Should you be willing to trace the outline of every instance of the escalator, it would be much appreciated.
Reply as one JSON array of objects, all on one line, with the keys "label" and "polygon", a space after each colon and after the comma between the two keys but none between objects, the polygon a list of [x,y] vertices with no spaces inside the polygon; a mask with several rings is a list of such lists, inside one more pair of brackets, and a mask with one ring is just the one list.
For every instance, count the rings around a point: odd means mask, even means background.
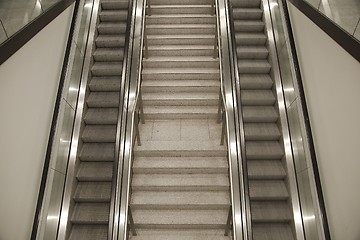
[{"label": "escalator", "polygon": [[116,137],[119,112],[120,88],[122,77],[122,67],[125,50],[125,42],[129,15],[130,4],[128,0],[101,0],[99,6],[91,63],[88,76],[82,122],[78,151],[78,158],[74,172],[73,185],[71,192],[71,201],[68,216],[68,225],[65,238],[74,240],[107,239],[109,224],[111,198],[113,183]]},{"label": "escalator", "polygon": [[286,166],[286,160],[281,127],[284,123],[280,121],[274,76],[271,72],[272,66],[269,50],[272,43],[268,40],[267,30],[262,1],[258,0],[232,0],[233,33],[235,41],[237,64],[239,76],[242,116],[244,124],[245,152],[245,160],[248,166],[247,170],[248,174],[251,221],[253,239],[259,240],[268,239],[287,240],[296,239],[293,213]]}]

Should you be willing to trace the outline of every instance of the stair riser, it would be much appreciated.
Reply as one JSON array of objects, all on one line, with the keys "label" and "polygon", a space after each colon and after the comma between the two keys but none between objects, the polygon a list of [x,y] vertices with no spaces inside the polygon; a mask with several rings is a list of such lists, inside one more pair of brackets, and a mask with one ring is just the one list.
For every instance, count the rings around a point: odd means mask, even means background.
[{"label": "stair riser", "polygon": [[153,79],[162,80],[174,79],[181,80],[195,80],[193,79],[200,80],[219,80],[219,73],[156,73],[158,74],[152,73],[143,73],[142,76],[143,76],[143,80],[149,80]]},{"label": "stair riser", "polygon": [[[210,114],[192,113],[177,113],[179,114],[173,113],[166,113],[168,114],[160,113],[145,113],[145,118],[149,119],[150,120],[163,120],[182,119],[216,119],[217,117],[217,113]],[[175,154],[171,156],[178,156]],[[155,156],[157,155],[152,155]]]},{"label": "stair riser", "polygon": [[214,93],[219,92],[219,87],[190,87],[192,86],[186,87],[176,87],[156,86],[144,86],[143,84],[142,88],[142,92],[145,93],[163,92],[166,93],[173,92],[171,93],[186,92],[195,92],[193,93],[201,92]]},{"label": "stair riser", "polygon": [[157,39],[151,38],[149,35],[148,40],[148,44],[151,45],[209,45],[214,46],[215,38],[210,37],[208,38],[197,38],[196,36],[193,38],[163,38]]},{"label": "stair riser", "polygon": [[216,18],[214,17],[182,17],[181,15],[178,17],[151,17],[147,19],[147,24],[216,24]]},{"label": "stair riser", "polygon": [[135,222],[135,229],[154,229],[152,230],[159,229],[210,229],[225,229],[225,224],[195,224],[168,224],[164,225],[158,224],[136,224]]},{"label": "stair riser", "polygon": [[214,3],[210,0],[180,0],[182,1],[174,0],[152,0],[151,3],[153,5],[210,5]]},{"label": "stair riser", "polygon": [[200,210],[219,210],[223,209],[224,210],[228,210],[229,208],[229,204],[212,204],[184,205],[170,205],[158,204],[154,205],[144,204],[131,204],[132,209],[137,210],[195,210],[193,211]]},{"label": "stair riser", "polygon": [[195,4],[195,7],[184,7],[186,6],[179,7],[175,7],[175,6],[170,8],[168,7],[155,6],[152,8],[151,9],[151,13],[152,15],[165,14],[211,14],[215,11],[208,5],[202,6],[196,6]]},{"label": "stair riser", "polygon": [[226,151],[210,150],[190,150],[186,151],[182,150],[165,150],[153,151],[149,150],[149,151],[145,150],[141,151],[137,150],[135,153],[135,157],[214,157],[219,156],[217,157],[222,157],[226,155]]},{"label": "stair riser", "polygon": [[144,68],[218,68],[219,66],[219,62],[217,61],[157,61],[145,60],[147,61],[143,61],[143,64]]},{"label": "stair riser", "polygon": [[[149,49],[148,51],[149,57],[158,56],[209,56],[213,57],[215,53],[214,49],[207,49],[199,50],[201,49],[189,50],[185,49],[169,50],[153,50]],[[217,55],[217,50],[216,53]]]},{"label": "stair riser", "polygon": [[172,169],[166,168],[161,169],[159,168],[133,168],[133,172],[135,173],[142,174],[220,174],[222,173],[227,174],[228,172],[228,168],[216,168],[212,169],[208,168],[203,168],[199,169],[193,168],[186,169],[176,168],[170,168]]},{"label": "stair riser", "polygon": [[211,28],[192,28],[186,27],[182,28],[178,27],[166,28],[157,28],[147,27],[146,32],[150,35],[186,35],[197,34],[214,35],[215,37],[215,27]]},{"label": "stair riser", "polygon": [[135,191],[157,191],[161,192],[168,191],[195,191],[199,192],[204,191],[229,191],[231,187],[227,186],[132,186],[132,190]]},{"label": "stair riser", "polygon": [[150,100],[143,98],[144,107],[145,106],[217,106],[218,102],[218,100],[216,99],[200,100],[196,99],[182,100],[181,99],[177,100]]}]

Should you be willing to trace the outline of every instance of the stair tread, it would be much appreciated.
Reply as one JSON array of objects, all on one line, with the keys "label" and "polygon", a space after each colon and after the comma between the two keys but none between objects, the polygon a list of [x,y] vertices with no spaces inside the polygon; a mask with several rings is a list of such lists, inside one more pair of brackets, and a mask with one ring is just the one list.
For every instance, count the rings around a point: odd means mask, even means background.
[{"label": "stair tread", "polygon": [[213,73],[217,74],[219,73],[219,69],[215,68],[145,68],[147,69],[143,69],[143,74],[160,73],[178,73],[182,74],[191,73],[205,73],[203,74]]},{"label": "stair tread", "polygon": [[190,100],[203,99],[217,99],[219,98],[219,94],[217,93],[209,93],[205,92],[195,93],[185,93],[183,92],[179,93],[175,92],[171,93],[159,93],[153,92],[155,93],[144,93],[143,95],[143,99],[144,101],[153,99],[170,100],[168,101],[179,99],[187,100],[186,99]]},{"label": "stair tread", "polygon": [[195,228],[199,225],[211,227],[225,227],[228,211],[224,210],[199,210],[195,211],[191,210],[134,210],[133,214],[135,226],[148,225],[152,226],[155,225],[163,225],[167,226],[176,225],[182,225],[185,227]]},{"label": "stair tread", "polygon": [[114,161],[115,149],[115,144],[113,143],[84,143],[82,147],[82,149],[80,153],[80,160],[83,161]]},{"label": "stair tread", "polygon": [[215,150],[220,151],[225,153],[225,147],[220,145],[218,141],[211,140],[207,141],[188,141],[182,140],[180,141],[144,141],[142,145],[141,146],[137,146],[135,147],[135,151],[142,151],[146,150],[157,151],[165,151],[163,150],[172,151],[182,152],[185,151],[198,151]]},{"label": "stair tread", "polygon": [[97,47],[124,47],[125,43],[125,36],[123,35],[107,35],[101,34],[100,36],[99,34],[95,41]]},{"label": "stair tread", "polygon": [[195,187],[201,189],[207,187],[229,187],[229,177],[225,174],[133,174],[132,186],[135,190],[139,186],[147,188],[152,186],[163,187]]},{"label": "stair tread", "polygon": [[112,180],[113,172],[113,162],[81,162],[78,170],[76,178],[80,181],[110,181]]},{"label": "stair tread", "polygon": [[74,200],[77,202],[110,202],[111,192],[111,186],[112,186],[111,182],[80,182],[77,184],[76,191],[74,196]]},{"label": "stair tread", "polygon": [[228,240],[232,238],[229,236],[224,236],[224,230],[222,229],[165,229],[139,229],[137,236],[131,236],[131,240],[146,240],[150,239],[163,240],[189,240],[189,239],[193,240],[214,239],[223,240],[227,239]]},{"label": "stair tread", "polygon": [[132,199],[131,206],[135,209],[145,207],[148,209],[160,209],[171,208],[171,209],[182,208],[183,209],[190,206],[196,206],[206,208],[216,206],[220,208],[225,207],[229,208],[230,204],[230,197],[228,191],[209,191],[199,192],[189,191],[191,192],[183,191],[179,192],[173,191],[160,192],[144,191],[134,191],[132,194]]},{"label": "stair tread", "polygon": [[71,221],[74,224],[80,223],[81,224],[104,224],[108,223],[110,211],[109,207],[110,207],[108,203],[76,203],[74,209],[72,216]]},{"label": "stair tread", "polygon": [[209,168],[228,168],[226,157],[137,157],[134,161],[133,166],[133,170],[148,168],[163,169],[174,169],[178,168],[193,169],[200,169],[198,170]]},{"label": "stair tread", "polygon": [[143,58],[143,62],[157,62],[170,61],[179,62],[183,61],[190,62],[203,61],[216,62],[220,61],[218,59],[214,58],[211,56],[151,56],[151,57],[144,59]]},{"label": "stair tread", "polygon": [[220,87],[220,84],[218,80],[175,80],[173,79],[172,81],[166,80],[151,80],[147,79],[142,82],[142,87],[144,88],[152,86],[157,87],[165,86],[170,87],[182,87],[186,86],[193,87],[200,87],[209,86],[216,87]]},{"label": "stair tread", "polygon": [[147,24],[146,27],[148,29],[170,29],[183,28],[188,29],[192,28],[201,29],[207,29],[205,28],[215,29],[215,25],[213,24]]}]

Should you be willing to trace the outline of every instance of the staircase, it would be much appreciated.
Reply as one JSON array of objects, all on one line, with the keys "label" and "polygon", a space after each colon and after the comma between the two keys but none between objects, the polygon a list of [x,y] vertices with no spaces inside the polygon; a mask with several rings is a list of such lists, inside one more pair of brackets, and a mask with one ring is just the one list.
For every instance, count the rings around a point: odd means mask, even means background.
[{"label": "staircase", "polygon": [[271,65],[268,59],[269,53],[267,45],[267,39],[260,0],[232,0],[236,45],[241,91],[241,103],[243,112],[246,154],[250,194],[252,228],[254,240],[291,240],[296,238],[293,232],[293,217],[290,202],[290,197],[286,183],[287,174],[284,167],[285,159],[276,100],[275,92],[273,86],[273,80],[270,75]]},{"label": "staircase", "polygon": [[214,57],[214,46],[216,26],[216,19],[211,6],[212,0],[151,0],[151,15],[146,17],[146,31],[148,35],[148,57],[143,59],[142,84],[142,93],[146,123],[140,125],[141,146],[136,146],[134,150],[135,157],[133,165],[131,207],[138,236],[130,236],[132,240],[149,239],[163,240],[200,239],[231,239],[224,236],[227,216],[230,206],[229,180],[225,146],[220,146],[221,125],[216,123],[219,88],[219,59]]},{"label": "staircase", "polygon": [[97,26],[97,32],[95,38],[95,44],[93,52],[93,62],[89,76],[86,103],[83,118],[83,129],[81,135],[81,143],[79,146],[79,163],[76,175],[76,184],[73,197],[74,206],[69,215],[69,219],[72,225],[69,236],[69,240],[107,240],[111,192],[113,176],[113,169],[115,150],[116,131],[118,119],[118,113],[120,94],[120,87],[126,28],[126,24],[128,16],[128,0],[100,0],[99,18]]}]

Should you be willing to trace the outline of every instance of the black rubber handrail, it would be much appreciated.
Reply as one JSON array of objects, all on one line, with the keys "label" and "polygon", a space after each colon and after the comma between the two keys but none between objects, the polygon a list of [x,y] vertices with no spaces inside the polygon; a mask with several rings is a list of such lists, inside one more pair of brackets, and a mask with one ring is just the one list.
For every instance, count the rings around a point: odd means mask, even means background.
[{"label": "black rubber handrail", "polygon": [[80,1],[72,0],[62,0],[43,13],[38,17],[31,22],[0,45],[0,65],[6,61],[9,58],[23,46],[39,32],[59,15],[73,3]]},{"label": "black rubber handrail", "polygon": [[[45,190],[49,168],[52,151],[52,147],[54,140],[59,113],[62,94],[69,58],[72,40],[80,1],[74,0],[64,0],[54,6],[18,33],[7,42],[0,46],[0,64],[5,61],[43,28],[59,15],[75,1],[75,5],[69,34],[62,68],[61,76],[59,82],[53,116],[50,130],[42,175],[34,218],[31,236],[30,240],[35,240],[38,233],[40,222],[40,217],[45,195]],[[3,55],[3,51],[8,54],[6,59]],[[6,47],[13,48],[5,50]],[[27,39],[20,39],[23,37]]]},{"label": "black rubber handrail", "polygon": [[[330,19],[317,10],[304,0],[287,0],[290,2],[298,9],[310,19],[328,35],[335,41],[345,50],[351,55],[358,61],[360,62],[360,42],[354,37],[344,30]],[[283,0],[285,7],[287,2]]]},{"label": "black rubber handrail", "polygon": [[[330,233],[324,199],[320,178],[315,148],[312,133],[305,95],[303,83],[301,75],[300,70],[296,48],[291,24],[287,5],[287,1],[294,2],[305,2],[301,0],[281,0],[283,4],[283,10],[285,18],[288,31],[289,41],[293,58],[294,65],[297,82],[299,89],[301,103],[307,138],[311,159],[317,192],[317,196],[319,203],[320,209],[320,213],[322,218],[323,224],[323,229],[324,235],[326,240],[331,240]],[[314,9],[310,12],[322,15]],[[360,45],[357,41],[357,46],[360,52]],[[360,55],[358,54],[359,59],[360,61]],[[328,23],[330,21],[327,19]],[[340,29],[342,31],[345,33],[344,31]]]}]

